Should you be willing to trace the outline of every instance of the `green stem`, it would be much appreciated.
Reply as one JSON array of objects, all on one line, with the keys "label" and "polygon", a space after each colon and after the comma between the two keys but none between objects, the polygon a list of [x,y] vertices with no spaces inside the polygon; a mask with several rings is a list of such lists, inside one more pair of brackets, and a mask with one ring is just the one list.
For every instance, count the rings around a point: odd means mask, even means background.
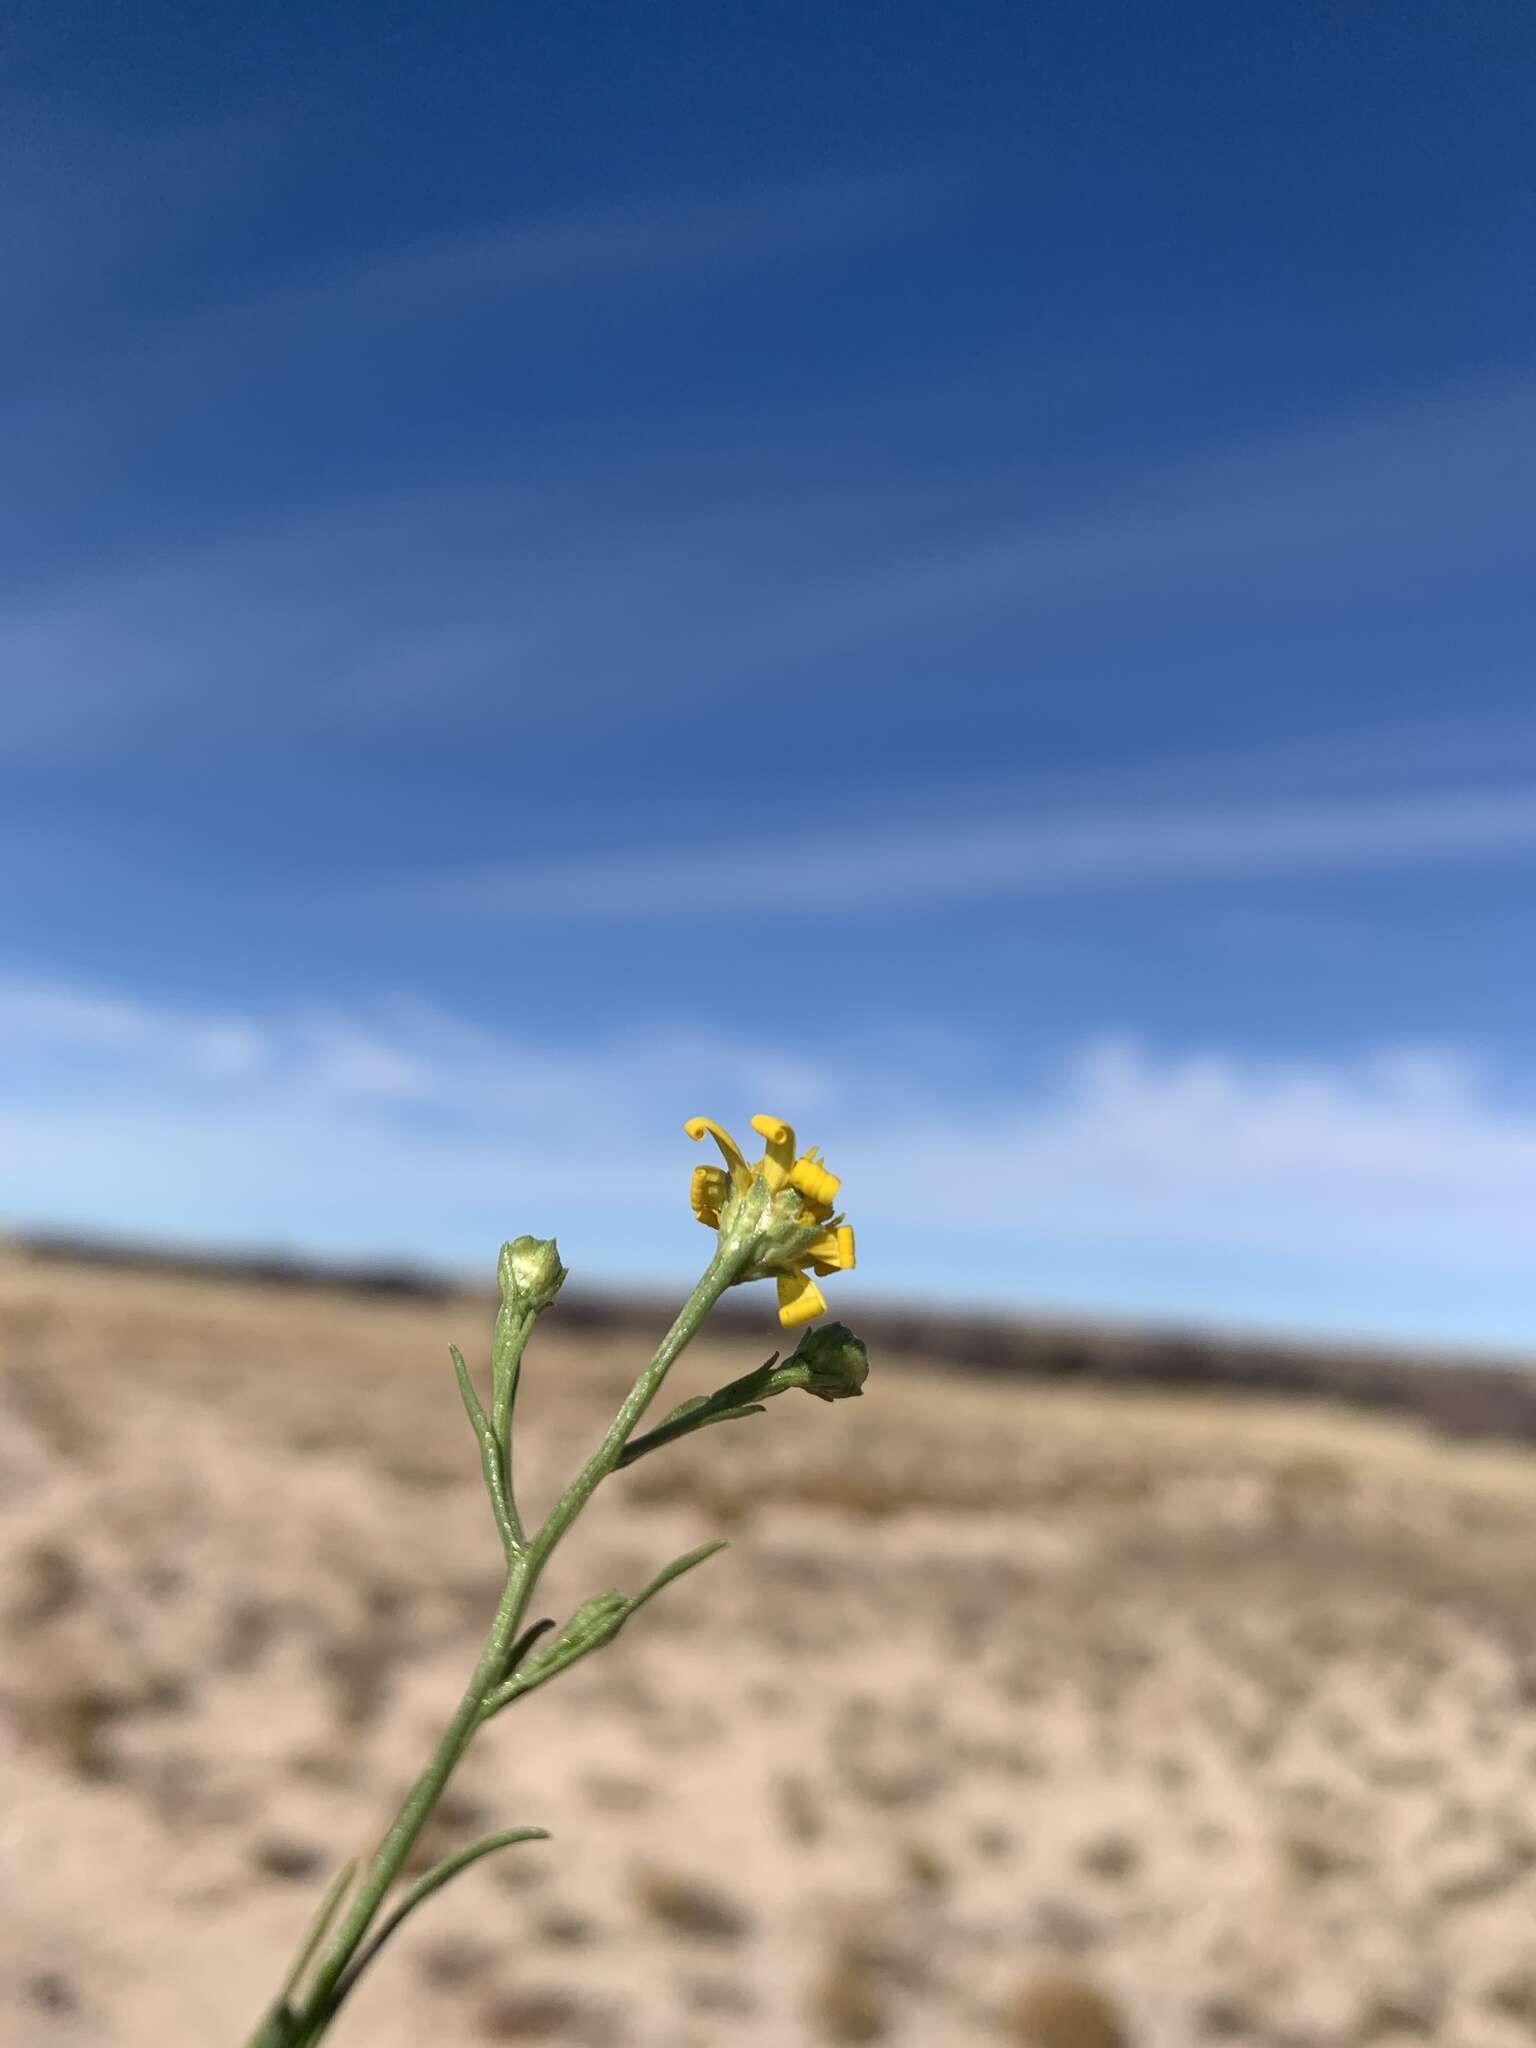
[{"label": "green stem", "polygon": [[327,2002],[398,1874],[477,1727],[483,1699],[499,1679],[532,1590],[532,1580],[523,1562],[510,1567],[495,1616],[470,1682],[429,1763],[416,1780],[374,1856],[358,1893],[327,1950],[304,2001],[304,2011],[311,2023],[324,2015]]},{"label": "green stem", "polygon": [[650,1362],[635,1383],[597,1449],[557,1503],[529,1546],[528,1555],[535,1574],[584,1508],[597,1486],[616,1468],[628,1440],[658,1392],[673,1363],[690,1342],[716,1303],[750,1261],[751,1245],[729,1245],[721,1239],[708,1268],[684,1304]]},{"label": "green stem", "polygon": [[[281,2003],[265,2016],[247,2048],[310,2048],[324,2033],[335,2010],[337,1988],[479,1724],[487,1698],[506,1677],[509,1658],[544,1565],[600,1483],[614,1470],[626,1443],[676,1361],[721,1296],[749,1262],[750,1247],[722,1243],[594,1452],[533,1539],[525,1547],[512,1509],[518,1547],[509,1557],[506,1578],[496,1613],[472,1677],[427,1766],[414,1783],[374,1855],[358,1891],[324,1953],[310,1986],[294,2008]],[[498,1334],[491,1431],[509,1465],[510,1420],[521,1354],[529,1332],[522,1320]]]},{"label": "green stem", "polygon": [[526,1540],[516,1503],[512,1459],[512,1422],[523,1354],[538,1311],[528,1310],[516,1314],[504,1304],[497,1313],[492,1346],[493,1396],[491,1426],[499,1454],[503,1496],[513,1544],[520,1548]]},{"label": "green stem", "polygon": [[305,2039],[299,2020],[283,2003],[266,2016],[250,2039],[247,2048],[300,2048]]}]

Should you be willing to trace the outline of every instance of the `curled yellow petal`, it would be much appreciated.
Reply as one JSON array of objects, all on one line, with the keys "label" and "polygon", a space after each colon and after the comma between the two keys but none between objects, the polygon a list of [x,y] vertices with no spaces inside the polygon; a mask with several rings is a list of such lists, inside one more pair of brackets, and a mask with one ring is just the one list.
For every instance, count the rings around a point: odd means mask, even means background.
[{"label": "curled yellow petal", "polygon": [[795,1139],[792,1127],[781,1120],[767,1115],[759,1115],[752,1118],[752,1127],[765,1141],[765,1155],[760,1169],[770,1193],[777,1193],[789,1180],[794,1159]]},{"label": "curled yellow petal", "polygon": [[846,1224],[825,1233],[808,1247],[808,1254],[815,1272],[821,1275],[853,1269],[856,1263],[853,1229]]},{"label": "curled yellow petal", "polygon": [[713,1136],[726,1162],[733,1185],[739,1190],[750,1184],[752,1173],[735,1140],[717,1123],[706,1117],[692,1117],[684,1124],[685,1133],[693,1140],[699,1141],[707,1134]]},{"label": "curled yellow petal", "polygon": [[800,1272],[778,1274],[776,1282],[781,1326],[790,1327],[813,1320],[825,1311],[826,1303],[819,1289],[806,1273]]},{"label": "curled yellow petal", "polygon": [[840,1178],[830,1173],[814,1156],[808,1154],[795,1161],[787,1177],[791,1185],[813,1203],[824,1206],[830,1212],[842,1183]]},{"label": "curled yellow petal", "polygon": [[702,1165],[693,1170],[690,1187],[690,1203],[698,1220],[712,1228],[718,1228],[721,1208],[730,1190],[729,1177],[722,1168]]}]

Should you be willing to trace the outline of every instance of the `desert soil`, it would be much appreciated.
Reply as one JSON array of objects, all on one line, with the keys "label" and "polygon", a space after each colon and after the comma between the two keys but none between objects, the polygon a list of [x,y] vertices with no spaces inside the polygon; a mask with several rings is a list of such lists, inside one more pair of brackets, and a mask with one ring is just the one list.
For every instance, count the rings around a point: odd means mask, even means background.
[{"label": "desert soil", "polygon": [[[367,2048],[544,2041],[597,2048],[777,2048],[847,2042],[1161,2048],[1207,2043],[1515,2048],[1536,2035],[1536,1459],[1526,1450],[1442,1443],[1410,1423],[1246,1397],[1002,1384],[876,1359],[866,1398],[833,1407],[788,1395],[763,1416],[657,1455],[610,1484],[557,1563],[546,1612],[613,1585],[631,1591],[673,1554],[723,1532],[734,1547],[649,1607],[611,1648],[487,1729],[444,1802],[430,1855],[494,1827],[538,1823],[555,1837],[486,1862],[425,1908],[359,1992],[333,2039]],[[498,1550],[445,1355],[450,1338],[484,1358],[485,1301],[404,1301],[47,1263],[0,1255],[0,2039],[11,2048],[240,2048],[331,1870],[370,1841],[458,1695],[496,1595]],[[644,1348],[644,1335],[560,1338],[558,1310],[529,1352],[519,1458],[529,1499],[546,1502],[602,1426]],[[762,1346],[700,1344],[676,1373],[666,1404],[757,1362],[775,1341],[764,1289]]]}]

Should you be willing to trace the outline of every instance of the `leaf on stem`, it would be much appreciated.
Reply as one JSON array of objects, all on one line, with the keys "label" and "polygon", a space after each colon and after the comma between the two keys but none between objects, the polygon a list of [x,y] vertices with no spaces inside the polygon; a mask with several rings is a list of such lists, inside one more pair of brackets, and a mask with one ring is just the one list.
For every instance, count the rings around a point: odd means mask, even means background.
[{"label": "leaf on stem", "polygon": [[335,1876],[312,1920],[280,1991],[279,2006],[284,2005],[294,1992],[304,1972],[319,1949],[335,1918],[357,1871],[357,1858],[349,1860]]},{"label": "leaf on stem", "polygon": [[503,1668],[503,1675],[509,1675],[517,1670],[538,1640],[558,1625],[554,1619],[546,1617],[532,1624],[514,1643],[506,1658]]},{"label": "leaf on stem", "polygon": [[480,1447],[483,1478],[508,1562],[521,1546],[522,1537],[507,1489],[502,1449],[477,1393],[462,1354],[456,1345],[449,1345],[450,1353],[461,1398]]},{"label": "leaf on stem", "polygon": [[475,1389],[467,1365],[457,1345],[450,1344],[449,1349],[462,1401],[477,1436],[482,1439],[491,1435],[489,1419]]},{"label": "leaf on stem", "polygon": [[665,1566],[628,1605],[628,1613],[632,1614],[671,1583],[729,1546],[727,1539],[713,1539]]},{"label": "leaf on stem", "polygon": [[721,1538],[700,1546],[664,1567],[636,1596],[628,1598],[612,1590],[581,1603],[553,1641],[531,1657],[515,1673],[487,1695],[481,1709],[481,1720],[487,1720],[514,1700],[544,1684],[577,1661],[612,1641],[630,1617],[672,1582],[729,1545]]},{"label": "leaf on stem", "polygon": [[622,1469],[648,1453],[707,1426],[763,1412],[763,1405],[758,1396],[766,1390],[767,1378],[778,1359],[775,1353],[760,1367],[717,1390],[714,1394],[693,1396],[670,1411],[656,1427],[626,1444],[618,1457],[616,1469]]},{"label": "leaf on stem", "polygon": [[357,1953],[338,1983],[326,2010],[329,2019],[370,1963],[409,1915],[425,1900],[474,1863],[503,1848],[528,1841],[549,1839],[549,1832],[539,1827],[504,1830],[487,1836],[448,1857],[427,1871],[409,1888],[369,1942]]},{"label": "leaf on stem", "polygon": [[798,1388],[828,1402],[859,1396],[868,1372],[867,1347],[844,1325],[833,1321],[806,1332],[792,1356],[781,1365],[776,1354],[758,1368],[717,1390],[713,1395],[693,1398],[672,1411],[657,1427],[626,1444],[616,1463],[620,1468],[682,1436],[714,1424],[761,1412],[764,1402],[778,1395]]}]

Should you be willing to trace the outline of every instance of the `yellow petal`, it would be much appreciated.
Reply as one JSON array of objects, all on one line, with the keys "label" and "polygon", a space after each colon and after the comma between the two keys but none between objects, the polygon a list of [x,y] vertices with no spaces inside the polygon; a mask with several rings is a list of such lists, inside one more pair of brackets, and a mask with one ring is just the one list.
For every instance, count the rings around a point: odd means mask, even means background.
[{"label": "yellow petal", "polygon": [[790,1178],[790,1170],[794,1160],[795,1139],[793,1129],[781,1120],[767,1115],[759,1115],[752,1118],[752,1128],[765,1139],[766,1149],[761,1171],[770,1193],[777,1193]]},{"label": "yellow petal", "polygon": [[813,1320],[825,1311],[826,1303],[815,1283],[804,1272],[782,1273],[776,1277],[780,1323],[787,1328]]},{"label": "yellow petal", "polygon": [[808,1154],[795,1161],[788,1175],[789,1182],[810,1201],[830,1209],[842,1184],[840,1178],[831,1174],[816,1158]]},{"label": "yellow petal", "polygon": [[838,1271],[851,1270],[856,1264],[853,1229],[843,1224],[835,1230],[826,1232],[809,1246],[808,1253],[816,1272],[823,1275]]},{"label": "yellow petal", "polygon": [[713,1228],[718,1228],[721,1208],[729,1192],[731,1182],[723,1169],[709,1166],[698,1166],[693,1173],[690,1186],[690,1202],[697,1219]]},{"label": "yellow petal", "polygon": [[693,1117],[684,1124],[686,1135],[698,1142],[707,1134],[712,1135],[726,1161],[733,1185],[739,1190],[750,1184],[752,1173],[735,1140],[720,1126],[711,1119],[704,1117]]}]

